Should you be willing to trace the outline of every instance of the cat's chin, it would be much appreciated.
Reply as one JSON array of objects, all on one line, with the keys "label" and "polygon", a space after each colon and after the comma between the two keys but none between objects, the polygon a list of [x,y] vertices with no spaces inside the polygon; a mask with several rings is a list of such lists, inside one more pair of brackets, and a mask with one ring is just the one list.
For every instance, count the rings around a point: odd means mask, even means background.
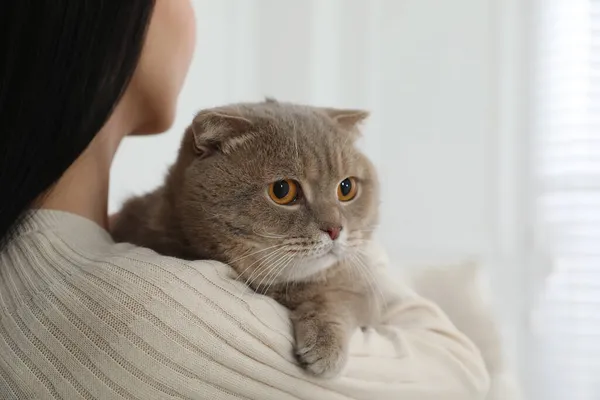
[{"label": "cat's chin", "polygon": [[294,266],[284,273],[281,274],[280,279],[283,283],[288,282],[302,282],[316,280],[320,277],[322,273],[337,263],[340,259],[337,255],[332,252],[329,252],[318,258],[310,258],[303,260],[299,260]]}]

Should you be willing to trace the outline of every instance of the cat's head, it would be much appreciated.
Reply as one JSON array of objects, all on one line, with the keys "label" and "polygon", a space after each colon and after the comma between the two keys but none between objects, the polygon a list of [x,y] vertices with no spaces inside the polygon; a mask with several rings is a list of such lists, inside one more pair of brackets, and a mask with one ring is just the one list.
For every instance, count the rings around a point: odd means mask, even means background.
[{"label": "cat's head", "polygon": [[284,282],[305,280],[326,269],[341,259],[360,257],[362,248],[370,238],[377,223],[378,185],[373,165],[355,146],[359,133],[357,125],[368,116],[365,111],[329,109],[295,105],[269,100],[263,103],[240,104],[203,111],[197,115],[184,140],[178,164],[175,169],[179,168],[177,212],[188,241],[202,255],[228,262],[246,279],[255,279],[255,287],[261,282]]}]

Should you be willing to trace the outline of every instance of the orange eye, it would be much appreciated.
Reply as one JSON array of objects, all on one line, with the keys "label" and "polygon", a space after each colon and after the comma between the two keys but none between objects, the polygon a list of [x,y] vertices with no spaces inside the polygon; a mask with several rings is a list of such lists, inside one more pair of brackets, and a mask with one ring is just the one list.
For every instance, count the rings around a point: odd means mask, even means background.
[{"label": "orange eye", "polygon": [[343,180],[339,185],[337,191],[338,197],[340,201],[345,202],[349,201],[355,198],[358,190],[358,186],[355,178],[350,177]]},{"label": "orange eye", "polygon": [[296,182],[290,179],[285,179],[270,184],[268,192],[271,199],[276,203],[280,205],[289,205],[297,200],[298,190],[298,186]]}]

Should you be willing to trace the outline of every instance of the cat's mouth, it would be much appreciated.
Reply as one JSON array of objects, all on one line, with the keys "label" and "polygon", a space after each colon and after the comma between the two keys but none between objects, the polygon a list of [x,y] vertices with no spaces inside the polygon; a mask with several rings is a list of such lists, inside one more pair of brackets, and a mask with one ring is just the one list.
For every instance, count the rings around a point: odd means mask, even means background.
[{"label": "cat's mouth", "polygon": [[331,249],[319,256],[307,257],[299,257],[294,264],[293,268],[289,268],[281,277],[282,281],[287,282],[293,282],[306,281],[317,276],[322,272],[327,270],[341,260]]},{"label": "cat's mouth", "polygon": [[327,239],[316,240],[312,239],[294,238],[289,239],[274,251],[275,255],[268,258],[275,266],[264,263],[263,267],[271,271],[263,274],[269,276],[272,283],[280,283],[309,281],[319,277],[327,270],[343,260],[351,259],[359,253],[365,238],[353,236],[343,236],[334,241]]},{"label": "cat's mouth", "polygon": [[301,250],[293,250],[288,252],[294,259],[290,266],[284,270],[280,276],[281,282],[293,282],[306,281],[319,276],[319,274],[327,270],[347,257],[352,250],[344,243],[339,243],[335,242],[322,246],[317,252],[315,249]]}]

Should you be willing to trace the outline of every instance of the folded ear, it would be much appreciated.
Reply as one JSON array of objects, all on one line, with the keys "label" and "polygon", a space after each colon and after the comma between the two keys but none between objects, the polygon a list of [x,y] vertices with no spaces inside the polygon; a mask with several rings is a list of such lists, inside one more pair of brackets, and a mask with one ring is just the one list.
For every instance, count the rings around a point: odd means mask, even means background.
[{"label": "folded ear", "polygon": [[203,111],[198,114],[194,119],[191,128],[193,135],[194,149],[199,156],[204,158],[217,152],[221,152],[227,154],[240,145],[252,137],[251,131],[254,126],[253,122],[241,114],[241,110],[235,107],[225,107],[221,108]]},{"label": "folded ear", "polygon": [[325,110],[326,114],[342,127],[347,129],[351,129],[355,128],[369,116],[369,112],[362,110],[343,109],[327,108],[323,109]]}]

